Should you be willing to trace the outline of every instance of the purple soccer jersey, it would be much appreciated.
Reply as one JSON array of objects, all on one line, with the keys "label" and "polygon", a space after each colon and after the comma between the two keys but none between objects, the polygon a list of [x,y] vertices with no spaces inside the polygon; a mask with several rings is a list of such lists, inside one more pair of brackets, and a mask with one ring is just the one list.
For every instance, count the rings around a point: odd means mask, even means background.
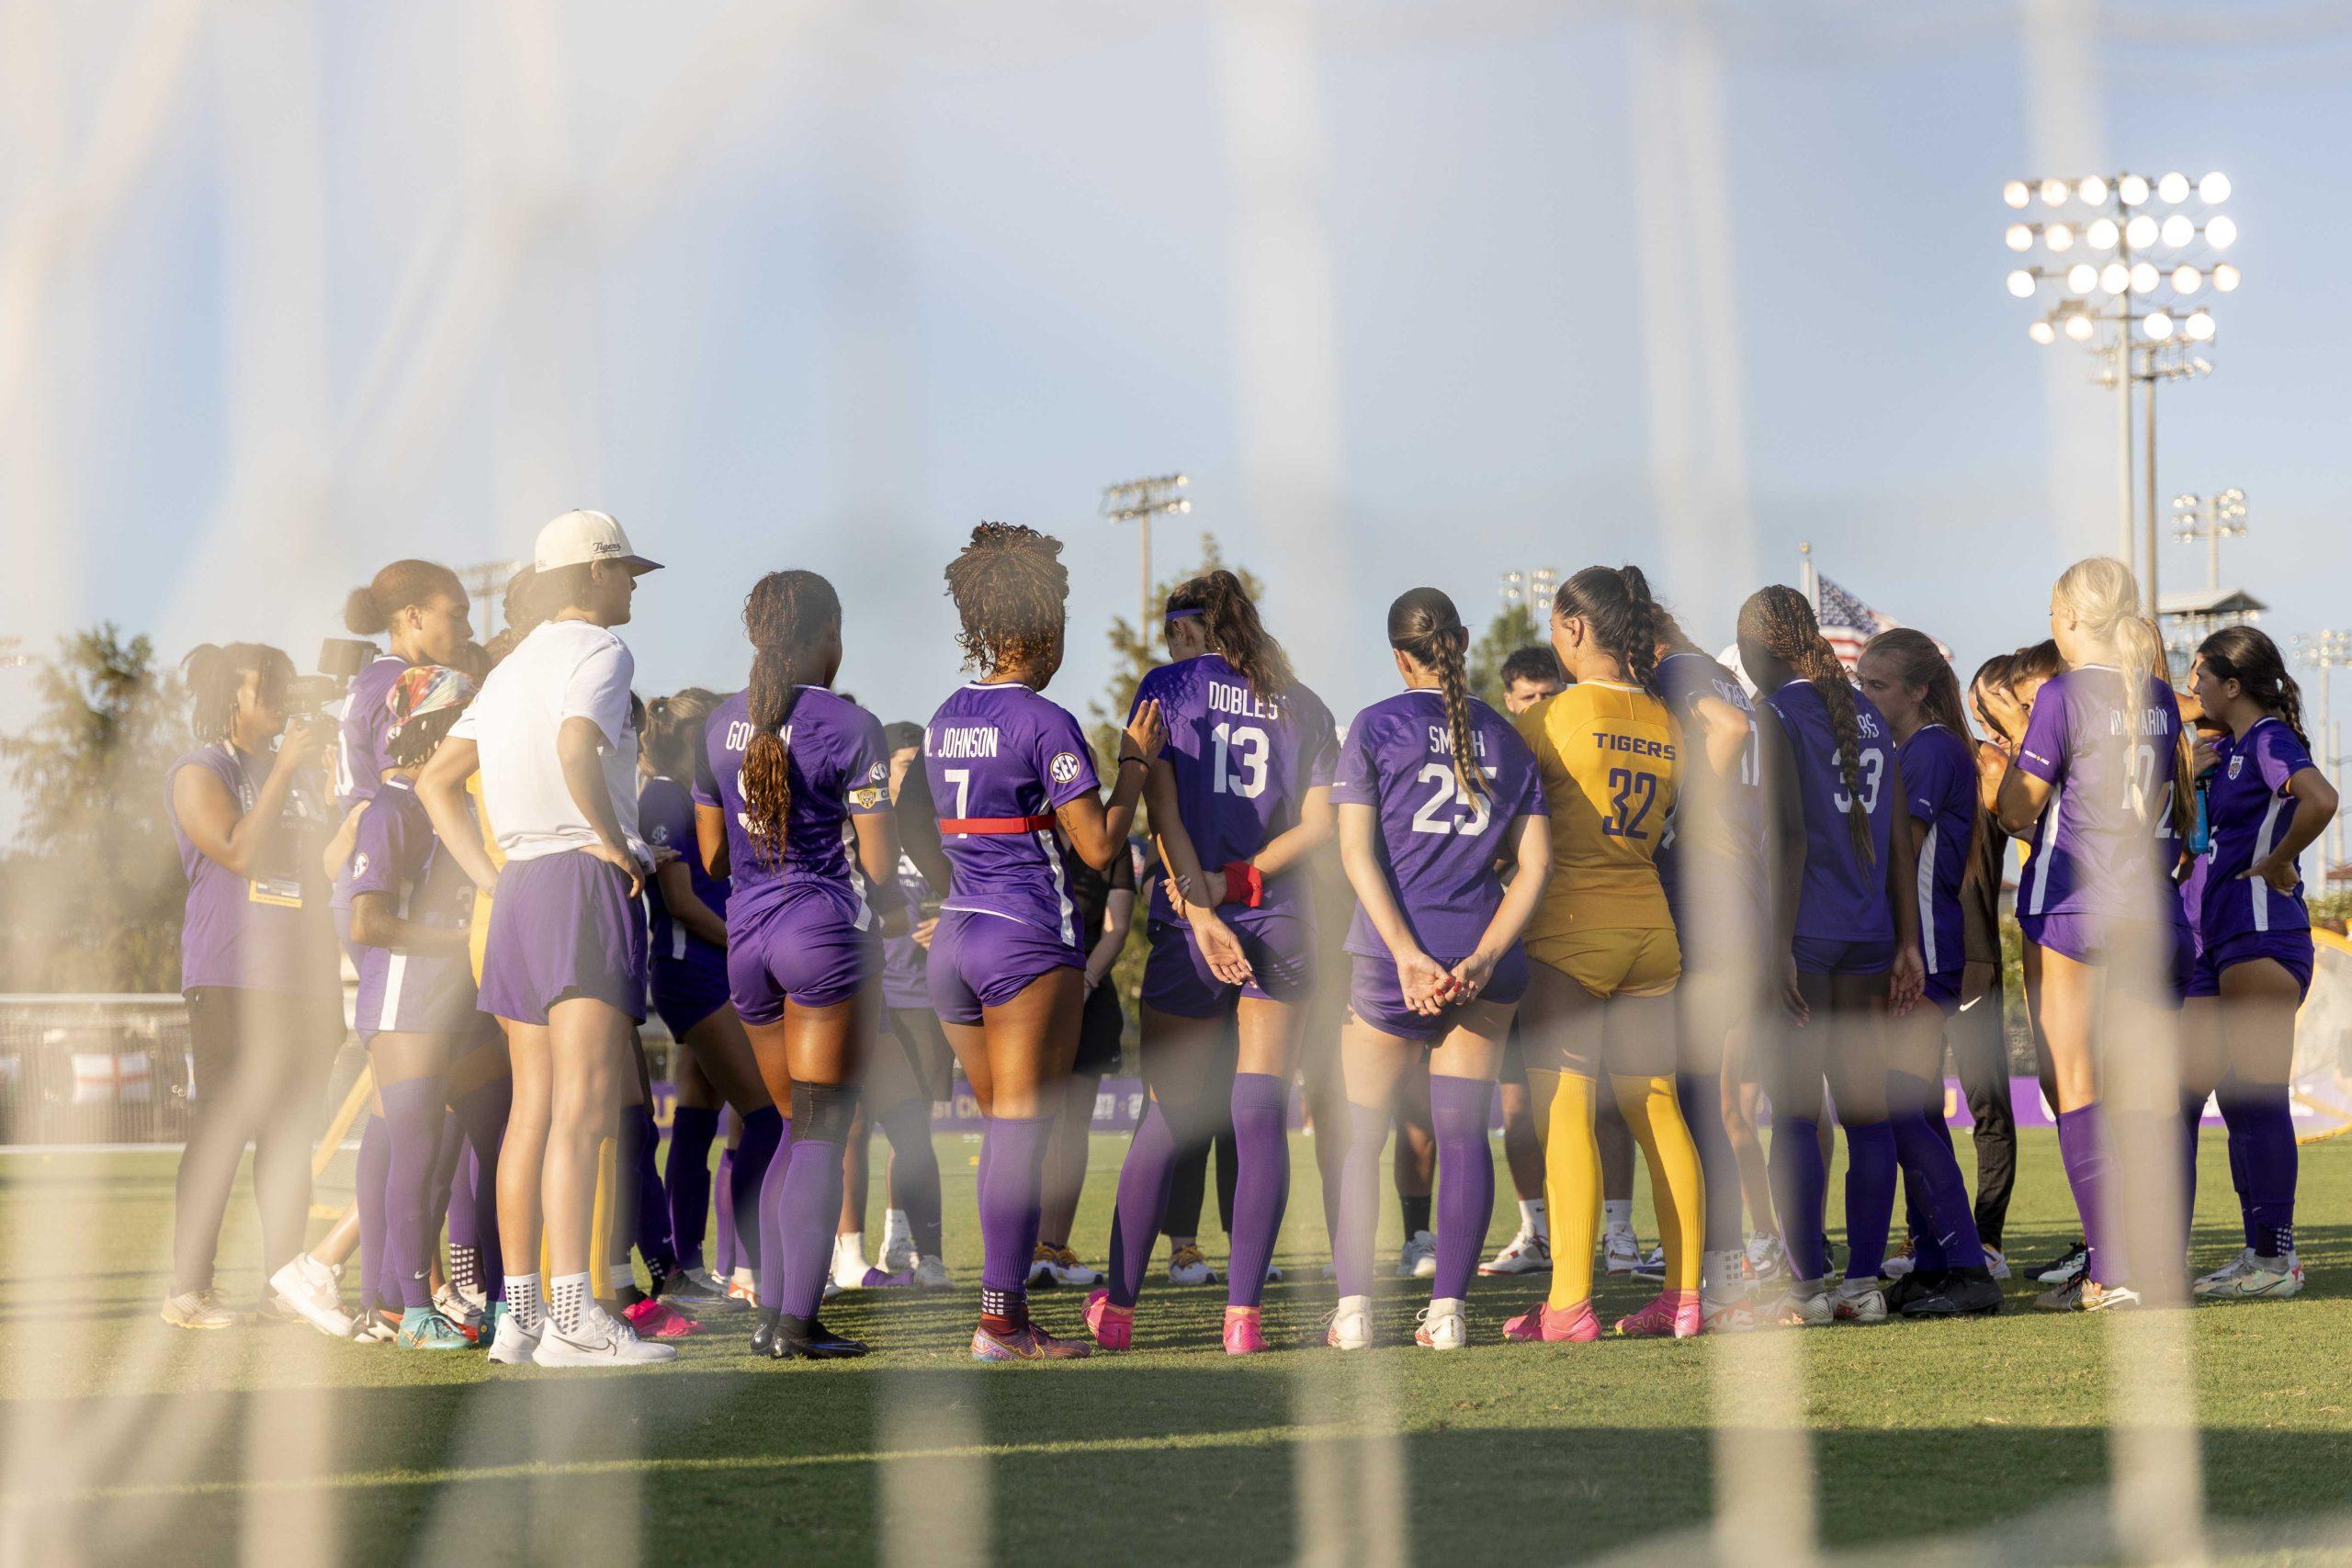
[{"label": "purple soccer jersey", "polygon": [[[710,875],[703,864],[695,825],[693,796],[687,787],[673,779],[659,775],[647,779],[639,794],[639,831],[649,844],[675,851],[688,869],[694,895],[715,913],[724,916],[730,893],[730,879]],[[657,886],[648,880],[650,951],[657,970],[665,964],[692,964],[723,975],[724,951],[695,937],[671,917]]]},{"label": "purple soccer jersey", "polygon": [[[926,969],[927,952],[910,934],[883,938],[882,987],[885,1007],[927,1009],[930,1005]],[[921,905],[933,895],[912,859],[902,852],[895,879],[912,924],[922,920]]]},{"label": "purple soccer jersey", "polygon": [[[1892,825],[1898,807],[1891,784],[1896,765],[1891,730],[1872,702],[1858,691],[1853,694],[1858,735],[1857,795],[1849,795],[1840,764],[1838,743],[1826,700],[1810,682],[1797,679],[1764,698],[1790,739],[1806,830],[1805,861],[1794,936],[1842,942],[1889,941],[1895,931],[1886,891],[1886,869]],[[1867,864],[1855,848],[1849,821],[1849,807],[1866,815],[1871,852]]]},{"label": "purple soccer jersey", "polygon": [[2197,923],[2202,949],[2208,952],[2250,936],[2307,932],[2310,922],[2299,874],[2293,893],[2279,893],[2260,876],[2245,876],[2250,868],[2270,855],[2292,822],[2296,805],[2285,787],[2296,773],[2314,766],[2306,746],[2284,721],[2267,716],[2240,738],[2224,738],[2216,744],[2217,762],[2210,776],[2209,806],[2211,848],[2204,866],[2201,911]]},{"label": "purple soccer jersey", "polygon": [[2040,689],[2017,758],[2018,769],[2052,786],[2032,836],[2032,853],[2018,894],[2020,917],[2078,914],[2167,922],[2182,919],[2170,874],[2180,851],[2170,811],[2181,718],[2172,689],[2152,677],[2127,677],[2112,667],[2088,666],[2061,673]]},{"label": "purple soccer jersey", "polygon": [[1917,864],[1917,904],[1925,969],[1930,976],[1958,971],[1965,962],[1963,921],[1960,889],[1977,810],[1976,774],[1969,742],[1939,724],[1923,724],[1900,746],[1897,752],[1910,817],[1927,829]]},{"label": "purple soccer jersey", "polygon": [[783,865],[763,864],[743,825],[741,776],[744,753],[752,737],[748,694],[739,693],[720,704],[709,716],[693,796],[696,804],[719,807],[725,815],[729,857],[729,925],[747,924],[784,900],[800,885],[820,882],[858,899],[842,829],[849,818],[889,811],[888,751],[879,722],[863,708],[824,687],[802,686],[785,726],[789,791]]},{"label": "purple soccer jersey", "polygon": [[[1321,699],[1301,682],[1277,697],[1261,696],[1220,655],[1209,654],[1156,668],[1140,682],[1129,717],[1148,700],[1159,699],[1168,737],[1161,757],[1173,771],[1181,818],[1204,872],[1213,877],[1227,863],[1250,859],[1278,835],[1297,824],[1306,793],[1333,783],[1337,750],[1333,718]],[[1305,877],[1294,871],[1265,882],[1260,908],[1281,909],[1305,905]],[[1159,919],[1176,919],[1163,882],[1151,911]]]},{"label": "purple soccer jersey", "polygon": [[338,731],[334,785],[338,811],[345,813],[375,795],[385,771],[395,766],[388,750],[394,721],[387,705],[388,694],[410,664],[394,655],[380,655],[356,674],[347,691]]},{"label": "purple soccer jersey", "polygon": [[202,853],[181,827],[172,797],[172,781],[183,768],[199,767],[220,780],[244,812],[253,810],[272,758],[245,756],[222,740],[179,757],[166,772],[165,797],[187,886],[181,938],[183,991],[203,987],[238,987],[277,992],[310,992],[334,988],[339,980],[327,890],[316,868],[315,838],[299,830],[309,815],[304,791],[288,795],[280,852],[270,863],[242,875]]},{"label": "purple soccer jersey", "polygon": [[[453,856],[443,851],[424,810],[407,780],[382,782],[358,821],[346,886],[353,900],[367,893],[389,895],[395,916],[413,923],[451,931],[466,929],[473,908],[473,885]],[[360,982],[356,1012],[357,1032],[364,1038],[379,1031],[427,1032],[458,1032],[469,1028],[475,1018],[475,989],[468,953],[411,953],[354,944]]]},{"label": "purple soccer jersey", "polygon": [[[1474,953],[1503,897],[1495,862],[1506,846],[1504,829],[1515,817],[1549,814],[1532,754],[1510,723],[1479,700],[1469,701],[1477,767],[1487,782],[1488,796],[1464,798],[1456,778],[1444,701],[1435,690],[1413,688],[1373,705],[1356,715],[1340,748],[1333,804],[1370,807],[1377,817],[1379,858],[1406,923],[1425,953],[1451,964]],[[1345,948],[1352,953],[1386,958],[1389,950],[1360,906],[1351,923]]]},{"label": "purple soccer jersey", "polygon": [[[934,807],[942,821],[942,846],[953,868],[953,887],[941,910],[978,913],[1019,920],[1077,944],[1075,908],[1066,886],[1058,841],[1050,818],[1062,807],[1100,788],[1089,743],[1073,716],[1028,686],[1009,682],[969,682],[948,697],[925,727],[923,764]],[[986,824],[987,831],[950,831],[953,822]]]},{"label": "purple soccer jersey", "polygon": [[[1751,697],[1728,669],[1705,654],[1685,651],[1668,655],[1656,665],[1655,688],[1685,736],[1683,784],[1654,862],[1670,906],[1679,909],[1680,860],[1685,854],[1712,853],[1732,861],[1741,884],[1752,886],[1759,881],[1762,812]],[[1717,699],[1749,716],[1749,744],[1736,773],[1717,778],[1706,756],[1700,704],[1706,699]]]}]

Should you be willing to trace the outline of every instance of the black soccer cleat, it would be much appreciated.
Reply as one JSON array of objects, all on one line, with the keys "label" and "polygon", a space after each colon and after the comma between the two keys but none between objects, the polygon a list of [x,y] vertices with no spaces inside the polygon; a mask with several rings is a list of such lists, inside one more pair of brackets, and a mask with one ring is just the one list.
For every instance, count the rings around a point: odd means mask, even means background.
[{"label": "black soccer cleat", "polygon": [[1996,1314],[2003,1304],[2003,1292],[1985,1269],[1952,1270],[1935,1291],[1905,1304],[1901,1310],[1903,1316],[1912,1319],[1947,1318]]},{"label": "black soccer cleat", "polygon": [[868,1354],[867,1345],[841,1336],[825,1327],[820,1319],[780,1315],[777,1322],[773,1343],[768,1352],[773,1359],[855,1359]]}]

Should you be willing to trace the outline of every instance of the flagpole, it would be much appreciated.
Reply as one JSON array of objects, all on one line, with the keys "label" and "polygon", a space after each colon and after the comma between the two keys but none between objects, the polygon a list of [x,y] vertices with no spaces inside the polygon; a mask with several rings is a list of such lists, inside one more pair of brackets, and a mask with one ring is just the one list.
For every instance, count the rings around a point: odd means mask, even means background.
[{"label": "flagpole", "polygon": [[1818,578],[1811,555],[1811,547],[1809,541],[1800,543],[1802,592],[1818,616],[1819,607]]}]

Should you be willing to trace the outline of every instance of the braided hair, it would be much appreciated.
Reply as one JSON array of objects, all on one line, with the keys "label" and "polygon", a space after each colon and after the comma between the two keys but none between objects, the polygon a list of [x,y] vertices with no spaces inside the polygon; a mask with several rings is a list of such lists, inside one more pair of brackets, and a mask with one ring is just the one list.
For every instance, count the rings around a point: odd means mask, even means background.
[{"label": "braided hair", "polygon": [[1167,612],[1199,611],[1211,646],[1240,674],[1259,696],[1279,696],[1295,682],[1295,671],[1279,642],[1266,629],[1246,588],[1232,570],[1220,569],[1180,584],[1167,598]]},{"label": "braided hair", "polygon": [[1464,664],[1468,634],[1450,596],[1433,587],[1418,587],[1395,599],[1386,617],[1389,646],[1437,675],[1446,717],[1455,780],[1463,796],[1491,799],[1491,789],[1479,764]]},{"label": "braided hair", "polygon": [[254,642],[234,642],[224,645],[203,644],[191,650],[182,662],[190,701],[190,729],[198,742],[225,741],[231,737],[243,682],[249,676],[255,678],[257,697],[266,705],[283,705],[287,688],[297,675],[291,659],[279,649]]},{"label": "braided hair", "polygon": [[1874,863],[1875,856],[1860,778],[1860,733],[1853,689],[1841,662],[1821,634],[1812,604],[1799,590],[1777,583],[1756,592],[1743,604],[1737,621],[1737,636],[1744,652],[1751,645],[1808,682],[1821,697],[1828,713],[1836,743],[1836,761],[1844,787],[1845,809],[1853,845],[1865,866]]},{"label": "braided hair", "polygon": [[2195,656],[2218,681],[2237,680],[2245,694],[2266,713],[2283,721],[2307,749],[2311,744],[2303,727],[2301,692],[2274,641],[2256,627],[2242,625],[2222,628],[2200,642]]},{"label": "braided hair", "polygon": [[957,640],[967,665],[989,674],[1049,659],[1061,643],[1067,615],[1068,570],[1058,559],[1062,547],[1059,540],[1022,525],[987,521],[976,526],[966,547],[944,570],[948,592],[962,623]]},{"label": "braided hair", "polygon": [[784,864],[790,796],[788,748],[782,733],[796,705],[801,675],[818,674],[817,664],[827,640],[839,630],[842,607],[829,581],[810,570],[792,570],[769,572],[753,584],[743,607],[743,622],[755,653],[747,695],[752,733],[741,768],[744,828],[757,858],[771,869]]},{"label": "braided hair", "polygon": [[1629,564],[1621,568],[1588,567],[1570,577],[1556,590],[1553,608],[1555,617],[1583,619],[1599,646],[1613,656],[1639,686],[1655,693],[1657,649],[1671,621],[1651,593],[1644,572]]}]

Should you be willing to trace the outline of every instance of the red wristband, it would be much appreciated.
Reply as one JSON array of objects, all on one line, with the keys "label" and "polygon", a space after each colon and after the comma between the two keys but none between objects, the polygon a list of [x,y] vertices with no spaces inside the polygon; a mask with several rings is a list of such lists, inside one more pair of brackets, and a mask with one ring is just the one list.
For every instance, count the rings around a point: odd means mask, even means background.
[{"label": "red wristband", "polygon": [[1263,879],[1257,867],[1247,861],[1236,861],[1224,865],[1225,893],[1221,902],[1253,908],[1261,907],[1263,895]]}]

